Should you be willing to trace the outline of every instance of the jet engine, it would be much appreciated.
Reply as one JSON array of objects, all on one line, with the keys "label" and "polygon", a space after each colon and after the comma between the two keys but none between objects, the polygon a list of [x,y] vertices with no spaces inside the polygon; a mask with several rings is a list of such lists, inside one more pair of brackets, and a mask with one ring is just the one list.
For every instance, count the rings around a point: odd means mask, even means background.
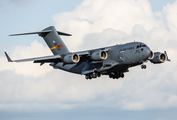
[{"label": "jet engine", "polygon": [[91,54],[91,59],[97,61],[106,59],[107,57],[108,56],[106,51],[104,50],[98,50],[100,51],[96,51]]},{"label": "jet engine", "polygon": [[77,54],[73,54],[75,53],[71,54],[68,54],[64,56],[63,61],[63,62],[67,64],[71,64],[78,63],[80,60],[80,56]]},{"label": "jet engine", "polygon": [[154,58],[154,54],[151,50],[151,53],[149,57],[148,56],[148,60],[152,60]]},{"label": "jet engine", "polygon": [[167,60],[167,56],[163,53],[158,52],[154,53],[154,58],[150,60],[151,62],[155,64],[163,63]]}]

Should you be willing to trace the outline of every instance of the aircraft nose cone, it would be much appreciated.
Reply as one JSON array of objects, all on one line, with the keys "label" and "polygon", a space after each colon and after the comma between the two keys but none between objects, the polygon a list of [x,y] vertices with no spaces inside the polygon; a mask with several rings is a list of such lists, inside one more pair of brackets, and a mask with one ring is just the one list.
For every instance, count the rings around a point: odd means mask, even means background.
[{"label": "aircraft nose cone", "polygon": [[149,47],[146,47],[144,50],[146,58],[147,56],[148,58],[151,54],[151,51]]},{"label": "aircraft nose cone", "polygon": [[148,46],[146,51],[149,56],[151,52],[150,47],[149,49]]}]

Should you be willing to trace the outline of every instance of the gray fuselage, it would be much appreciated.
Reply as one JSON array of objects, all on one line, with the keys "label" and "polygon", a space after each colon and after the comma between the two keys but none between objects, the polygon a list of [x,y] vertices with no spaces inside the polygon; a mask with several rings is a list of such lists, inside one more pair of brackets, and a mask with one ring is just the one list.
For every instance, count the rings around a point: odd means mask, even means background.
[{"label": "gray fuselage", "polygon": [[[64,64],[60,62],[54,66],[54,68],[58,68],[66,71],[78,74],[84,74],[83,71],[84,67],[88,66],[87,67],[87,71],[94,71],[95,70],[103,74],[109,73],[110,71],[121,72],[125,72],[127,71],[129,67],[131,67],[139,65],[143,63],[147,60],[151,53],[151,51],[148,46],[143,43],[139,42],[131,42],[133,43],[122,44],[109,47],[106,47],[108,55],[107,59],[106,59],[102,61],[88,61],[88,60],[78,65],[79,64],[70,64],[62,65]],[[96,51],[100,49],[96,49],[94,50],[89,50],[92,51]],[[106,49],[104,48],[99,48],[102,49]],[[86,71],[85,69],[84,71]]]}]

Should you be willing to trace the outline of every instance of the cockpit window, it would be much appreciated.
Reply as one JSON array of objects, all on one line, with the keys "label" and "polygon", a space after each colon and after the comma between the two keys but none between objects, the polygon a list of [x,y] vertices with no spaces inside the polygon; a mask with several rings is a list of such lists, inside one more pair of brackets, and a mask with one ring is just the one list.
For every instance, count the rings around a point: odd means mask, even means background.
[{"label": "cockpit window", "polygon": [[146,47],[146,45],[142,44],[138,45],[137,45],[136,49],[137,47],[137,49],[142,47]]}]

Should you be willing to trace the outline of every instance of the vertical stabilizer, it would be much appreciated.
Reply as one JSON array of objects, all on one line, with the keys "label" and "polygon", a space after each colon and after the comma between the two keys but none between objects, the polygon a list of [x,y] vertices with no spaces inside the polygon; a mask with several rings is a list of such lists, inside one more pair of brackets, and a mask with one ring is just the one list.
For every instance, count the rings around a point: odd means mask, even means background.
[{"label": "vertical stabilizer", "polygon": [[51,31],[47,33],[43,32],[45,33],[39,33],[39,36],[43,37],[45,41],[49,47],[51,51],[52,51],[54,55],[57,55],[69,53],[69,51],[64,43],[60,37],[58,32],[56,30],[54,26],[51,26],[41,31]]}]

